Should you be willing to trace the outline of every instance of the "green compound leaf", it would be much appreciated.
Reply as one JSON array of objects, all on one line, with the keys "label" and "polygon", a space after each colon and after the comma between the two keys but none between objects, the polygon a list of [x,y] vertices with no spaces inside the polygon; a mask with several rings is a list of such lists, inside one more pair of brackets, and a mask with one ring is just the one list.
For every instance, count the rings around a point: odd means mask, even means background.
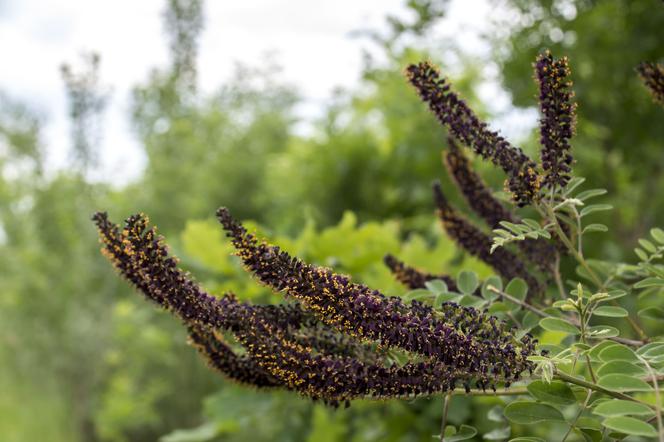
[{"label": "green compound leaf", "polygon": [[588,332],[591,337],[596,338],[602,338],[602,339],[619,336],[620,331],[616,328],[611,326],[603,325],[593,326],[588,328]]},{"label": "green compound leaf", "polygon": [[647,359],[662,356],[664,355],[664,343],[660,342],[653,342],[643,346],[637,350],[637,354]]},{"label": "green compound leaf", "polygon": [[487,289],[490,285],[500,290],[504,289],[503,288],[502,282],[501,278],[495,275],[492,275],[486,278],[482,286],[481,291],[481,295],[486,299],[490,301],[497,299],[499,295]]},{"label": "green compound leaf", "polygon": [[601,232],[606,232],[609,230],[607,226],[603,224],[595,223],[591,224],[590,224],[583,228],[582,233]]},{"label": "green compound leaf", "polygon": [[620,392],[643,391],[653,391],[652,386],[646,382],[638,378],[632,376],[621,374],[609,374],[598,379],[598,385],[611,391]]},{"label": "green compound leaf", "polygon": [[603,298],[602,302],[605,302],[611,300],[617,299],[625,296],[628,294],[627,291],[618,289],[616,290],[612,290],[607,293],[609,295],[605,298]]},{"label": "green compound leaf", "polygon": [[477,434],[477,430],[473,427],[468,425],[461,425],[458,432],[454,426],[447,426],[445,430],[445,441],[454,442],[461,441],[473,438]]},{"label": "green compound leaf", "polygon": [[605,376],[609,374],[620,374],[633,375],[640,376],[645,374],[645,369],[641,367],[626,361],[617,360],[615,361],[611,361],[604,364],[599,367],[596,372],[599,377]]},{"label": "green compound leaf", "polygon": [[403,295],[403,301],[408,302],[415,300],[430,299],[436,296],[435,294],[425,289],[415,289]]},{"label": "green compound leaf", "polygon": [[654,410],[646,405],[641,403],[630,401],[613,399],[602,402],[592,410],[594,414],[606,417],[630,415],[650,417],[655,415]]},{"label": "green compound leaf", "polygon": [[637,315],[640,317],[645,318],[657,320],[664,320],[664,309],[657,307],[649,307],[638,311]]},{"label": "green compound leaf", "polygon": [[603,425],[608,428],[625,434],[638,436],[651,437],[656,437],[657,435],[655,428],[645,422],[631,417],[621,416],[617,416],[611,417],[603,421]]},{"label": "green compound leaf", "polygon": [[613,206],[612,206],[608,204],[595,204],[593,205],[589,205],[583,208],[580,213],[580,216],[583,217],[589,214],[600,211],[604,211],[613,209]]},{"label": "green compound leaf", "polygon": [[473,294],[479,285],[479,281],[478,277],[476,273],[471,271],[466,271],[464,270],[458,275],[457,280],[457,284],[461,293],[469,295]]},{"label": "green compound leaf", "polygon": [[652,228],[650,232],[651,236],[658,242],[663,245],[664,245],[664,230],[663,230],[659,228]]},{"label": "green compound leaf", "polygon": [[505,422],[505,418],[503,414],[503,406],[501,405],[496,405],[490,409],[487,415],[487,417],[490,421],[497,422]]},{"label": "green compound leaf", "polygon": [[634,288],[660,287],[664,287],[664,278],[656,277],[649,277],[642,280],[635,284],[634,283]]},{"label": "green compound leaf", "polygon": [[576,399],[570,387],[566,383],[559,381],[554,381],[549,383],[540,380],[530,383],[527,387],[528,392],[536,399],[542,402],[555,405],[568,405],[576,403]]},{"label": "green compound leaf", "polygon": [[540,317],[532,312],[528,311],[529,312],[526,312],[521,320],[523,330],[529,331],[533,328],[537,326],[539,322]]},{"label": "green compound leaf", "polygon": [[580,334],[580,330],[575,326],[567,321],[557,318],[545,318],[540,321],[539,325],[544,329],[548,331],[556,331],[563,332],[575,335]]},{"label": "green compound leaf", "polygon": [[639,239],[638,241],[642,248],[644,248],[647,252],[652,253],[656,253],[657,251],[657,247],[651,242],[645,239]]},{"label": "green compound leaf", "polygon": [[593,361],[600,361],[599,357],[599,353],[605,349],[611,346],[618,345],[617,343],[610,341],[602,341],[591,348],[588,352],[588,354]]},{"label": "green compound leaf", "polygon": [[488,302],[486,300],[477,296],[464,295],[457,301],[461,306],[478,308]]},{"label": "green compound leaf", "polygon": [[435,280],[426,281],[425,284],[426,288],[430,291],[437,295],[438,294],[448,293],[448,287],[447,285],[444,281],[437,279]]},{"label": "green compound leaf", "polygon": [[532,424],[545,421],[565,422],[563,416],[560,411],[550,405],[527,401],[517,401],[511,403],[505,407],[504,412],[505,417],[510,421],[517,424]]},{"label": "green compound leaf", "polygon": [[495,429],[483,435],[483,440],[504,440],[510,436],[511,432],[511,426],[505,426],[507,427],[499,428]]},{"label": "green compound leaf", "polygon": [[543,439],[538,437],[519,437],[511,439],[510,438],[509,442],[547,442]]},{"label": "green compound leaf", "polygon": [[[509,295],[521,301],[525,300],[528,290],[527,283],[523,279],[519,278],[514,278],[506,286],[504,291]],[[512,302],[505,300],[505,303],[510,306],[511,310],[518,310],[521,306]]]},{"label": "green compound leaf", "polygon": [[637,362],[639,361],[638,357],[634,351],[628,347],[622,344],[618,344],[616,345],[610,346],[599,352],[599,359],[604,362],[617,361]]},{"label": "green compound leaf", "polygon": [[593,311],[594,315],[605,317],[628,317],[628,311],[622,307],[612,306],[600,306]]},{"label": "green compound leaf", "polygon": [[592,189],[584,191],[579,193],[575,198],[580,200],[583,201],[590,198],[597,196],[603,195],[607,193],[606,189],[597,188],[599,189]]},{"label": "green compound leaf", "polygon": [[434,303],[434,308],[441,309],[442,304],[448,302],[453,302],[457,303],[463,296],[455,293],[441,293],[436,296]]}]

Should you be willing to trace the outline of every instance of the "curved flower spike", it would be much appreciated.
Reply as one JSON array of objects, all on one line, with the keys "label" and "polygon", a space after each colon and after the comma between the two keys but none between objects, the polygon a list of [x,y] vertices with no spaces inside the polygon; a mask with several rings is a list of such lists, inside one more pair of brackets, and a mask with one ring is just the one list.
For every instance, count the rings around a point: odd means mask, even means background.
[{"label": "curved flower spike", "polygon": [[210,366],[217,370],[230,380],[260,388],[270,388],[283,386],[283,384],[256,363],[252,358],[245,355],[239,356],[224,342],[222,337],[209,328],[198,325],[192,325],[188,326],[190,343],[207,359]]},{"label": "curved flower spike", "polygon": [[409,81],[416,89],[421,99],[429,104],[430,109],[441,123],[446,126],[452,135],[466,145],[472,147],[477,154],[501,167],[508,177],[507,185],[519,207],[529,204],[538,198],[541,178],[536,169],[536,164],[519,148],[513,146],[496,132],[489,130],[486,123],[480,120],[464,101],[460,99],[456,93],[450,90],[450,85],[445,78],[441,78],[438,69],[426,61],[406,67],[406,75]]},{"label": "curved flower spike", "polygon": [[[129,218],[123,231],[109,221],[104,213],[95,216],[105,251],[118,269],[148,297],[177,315],[189,326],[192,340],[216,368],[235,380],[250,383],[259,387],[283,386],[334,405],[358,397],[391,397],[434,393],[448,390],[460,382],[468,388],[474,383],[481,388],[495,386],[496,382],[510,383],[518,378],[521,372],[533,368],[526,358],[534,351],[534,342],[527,335],[517,342],[494,317],[482,318],[476,310],[452,305],[443,309],[443,314],[460,325],[463,333],[469,337],[463,349],[465,359],[433,360],[388,367],[378,363],[368,363],[347,355],[329,355],[309,346],[307,341],[299,341],[293,332],[300,327],[311,327],[310,319],[296,306],[253,306],[241,303],[231,295],[218,298],[208,295],[179,269],[153,228],[147,229],[147,218],[141,215]],[[239,357],[226,345],[214,336],[214,329],[231,331],[247,351],[247,357]],[[428,311],[423,305],[414,303],[413,308],[417,317]],[[462,350],[457,345],[455,354]]]},{"label": "curved flower spike", "polygon": [[448,275],[440,274],[437,275],[424,272],[412,267],[408,266],[403,262],[399,260],[391,254],[387,254],[384,258],[384,263],[391,271],[397,280],[410,289],[418,289],[426,287],[426,282],[434,280],[442,280],[451,291],[458,291],[458,288],[454,279]]},{"label": "curved flower spike", "polygon": [[497,273],[508,280],[519,277],[525,280],[529,288],[529,294],[542,292],[543,288],[539,281],[529,273],[522,261],[514,254],[503,248],[499,248],[490,254],[490,250],[492,242],[490,238],[467,220],[458,214],[448,202],[443,193],[439,182],[435,182],[433,186],[434,198],[438,210],[438,214],[448,235],[453,239],[470,254],[480,259],[495,269]]},{"label": "curved flower spike", "polygon": [[471,371],[483,373],[491,366],[497,364],[504,368],[492,368],[492,373],[506,372],[523,371],[529,364],[516,352],[506,368],[501,365],[505,359],[505,349],[511,352],[517,347],[533,351],[529,344],[515,340],[506,324],[471,308],[448,303],[443,305],[439,311],[415,301],[408,306],[399,298],[386,296],[361,284],[352,283],[349,278],[334,273],[328,269],[307,264],[266,243],[261,243],[230,215],[225,207],[217,211],[218,217],[245,265],[259,280],[276,291],[281,291],[297,299],[323,322],[335,327],[340,331],[360,339],[378,342],[385,346],[399,348],[433,358],[451,366],[466,367]]},{"label": "curved flower spike", "polygon": [[[166,247],[153,228],[147,229],[148,221],[146,216],[140,214],[131,217],[127,220],[125,229],[121,232],[117,226],[109,221],[105,213],[97,213],[93,219],[97,224],[104,247],[101,251],[109,257],[117,269],[150,300],[169,310],[179,317],[190,327],[217,329],[232,329],[237,326],[229,319],[232,313],[240,307],[234,296],[228,294],[219,299],[203,291],[187,274],[178,268],[175,258],[169,256]],[[311,315],[296,304],[252,306],[253,314],[259,314],[279,327],[294,335],[293,339],[303,342],[322,353],[361,356],[367,355],[367,350],[361,344],[339,334],[317,322]]]}]

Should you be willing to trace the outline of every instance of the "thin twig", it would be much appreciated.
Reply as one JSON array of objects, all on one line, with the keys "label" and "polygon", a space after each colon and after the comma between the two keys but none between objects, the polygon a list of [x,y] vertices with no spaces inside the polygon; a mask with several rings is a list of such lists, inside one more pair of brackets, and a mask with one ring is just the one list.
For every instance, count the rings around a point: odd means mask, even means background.
[{"label": "thin twig", "polygon": [[562,439],[561,442],[565,442],[571,433],[574,427],[578,421],[584,411],[588,405],[591,396],[593,391],[589,389],[586,398],[584,402],[572,423],[571,423],[569,428],[567,432]]},{"label": "thin twig", "polygon": [[558,370],[554,376],[559,379],[582,387],[591,389],[595,391],[600,392],[617,399],[626,400],[641,403],[653,408],[653,406],[644,402],[622,393],[609,390],[595,383],[589,382],[584,379],[578,378],[565,373]]},{"label": "thin twig", "polygon": [[655,393],[656,405],[656,416],[658,431],[658,437],[660,442],[664,442],[664,426],[661,415],[662,409],[661,397],[658,382],[658,377],[655,372],[645,358],[637,355],[639,359],[646,367],[651,376],[650,379],[653,385]]},{"label": "thin twig", "polygon": [[547,317],[551,316],[539,309],[512,296],[493,286],[491,284],[486,288],[490,291],[497,294],[506,299],[542,317]]},{"label": "thin twig", "polygon": [[451,394],[446,394],[444,397],[443,406],[443,410],[441,422],[441,426],[440,441],[444,442],[445,438],[444,434],[445,430],[449,405],[451,398]]}]

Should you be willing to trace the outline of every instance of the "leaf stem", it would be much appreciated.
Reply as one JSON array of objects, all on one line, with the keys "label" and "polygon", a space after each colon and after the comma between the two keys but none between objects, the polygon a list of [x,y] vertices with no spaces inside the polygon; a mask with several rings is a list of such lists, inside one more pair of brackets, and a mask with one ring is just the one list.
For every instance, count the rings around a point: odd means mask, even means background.
[{"label": "leaf stem", "polygon": [[445,429],[447,420],[447,416],[450,402],[452,394],[447,394],[444,396],[443,405],[443,411],[441,421],[441,425],[440,442],[444,442],[445,438],[444,433],[445,435]]},{"label": "leaf stem", "polygon": [[518,299],[491,285],[486,288],[490,291],[497,294],[502,297],[514,303],[519,305],[524,308],[542,317],[547,317],[551,316],[539,309],[523,301]]},{"label": "leaf stem", "polygon": [[651,376],[650,380],[651,380],[655,392],[655,396],[656,400],[655,407],[658,430],[658,437],[660,442],[664,442],[664,426],[661,415],[662,409],[661,397],[658,382],[658,377],[650,365],[644,357],[638,356],[639,359],[646,367]]},{"label": "leaf stem", "polygon": [[[579,251],[578,252],[563,230],[559,222],[555,213],[550,205],[545,205],[546,212],[557,234],[560,239],[577,261],[584,268],[599,290],[605,290],[605,285],[599,278]],[[647,342],[647,336],[641,327],[637,324],[635,320],[628,315],[626,318],[630,325],[643,342]],[[615,301],[611,304],[616,305]]]},{"label": "leaf stem", "polygon": [[592,390],[589,389],[585,400],[576,416],[570,426],[567,432],[563,438],[562,438],[561,442],[565,442],[571,433],[578,420],[588,405],[590,398],[592,394]]},{"label": "leaf stem", "polygon": [[609,390],[595,383],[586,381],[586,380],[572,376],[566,373],[559,371],[557,371],[554,376],[560,380],[602,393],[615,398],[618,399],[641,403],[646,405],[652,408],[652,405],[646,403],[630,396],[622,393]]}]

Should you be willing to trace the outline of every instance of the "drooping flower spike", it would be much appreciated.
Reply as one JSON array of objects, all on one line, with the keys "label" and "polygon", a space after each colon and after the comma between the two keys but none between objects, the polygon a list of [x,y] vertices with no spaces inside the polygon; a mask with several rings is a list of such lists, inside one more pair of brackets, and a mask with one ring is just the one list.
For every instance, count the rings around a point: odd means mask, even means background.
[{"label": "drooping flower spike", "polygon": [[426,282],[434,280],[439,280],[444,281],[450,291],[458,291],[458,288],[454,279],[448,275],[442,274],[431,274],[409,266],[392,255],[388,253],[384,258],[384,263],[391,271],[396,279],[405,286],[411,289],[420,289],[426,287]]},{"label": "drooping flower spike", "polygon": [[231,313],[238,309],[248,309],[272,322],[277,326],[294,334],[293,339],[302,342],[323,353],[358,356],[367,355],[367,350],[359,343],[339,334],[315,320],[311,314],[305,311],[297,304],[266,305],[254,306],[241,305],[233,295],[225,295],[221,299],[204,292],[189,276],[178,268],[175,258],[170,256],[162,238],[157,236],[154,228],[148,228],[148,218],[143,215],[135,215],[126,220],[126,226],[121,233],[115,224],[109,222],[106,213],[99,213],[94,216],[104,245],[103,253],[109,257],[118,270],[150,300],[171,311],[178,316],[189,326],[195,325],[215,329],[223,329],[234,328],[229,320]]},{"label": "drooping flower spike", "polygon": [[433,186],[434,200],[438,211],[438,215],[441,220],[446,233],[470,254],[480,259],[492,267],[499,275],[508,280],[518,277],[524,279],[529,288],[529,294],[539,294],[543,289],[541,283],[532,275],[528,271],[524,263],[515,255],[504,248],[498,248],[492,254],[490,250],[492,243],[491,238],[484,233],[459,214],[449,203],[443,193],[439,182],[435,182]]},{"label": "drooping flower spike", "polygon": [[259,241],[231,216],[226,207],[217,210],[217,216],[233,243],[246,268],[262,282],[274,290],[295,298],[316,315],[318,319],[342,332],[363,340],[376,341],[387,347],[396,347],[434,359],[451,366],[462,366],[475,373],[501,373],[506,379],[530,367],[523,354],[534,351],[529,337],[524,341],[515,340],[508,326],[494,317],[484,315],[474,309],[450,303],[443,304],[439,311],[416,301],[407,306],[400,298],[386,296],[361,284],[352,283],[348,277],[336,274],[328,269],[304,263],[276,247]]},{"label": "drooping flower spike", "polygon": [[652,94],[654,100],[664,107],[664,65],[662,64],[650,62],[643,62],[637,67],[637,71],[643,82]]},{"label": "drooping flower spike", "polygon": [[[148,297],[179,316],[189,327],[192,340],[214,366],[236,381],[247,382],[260,387],[280,385],[334,405],[356,397],[390,397],[442,392],[454,387],[459,381],[469,389],[472,381],[481,388],[490,387],[501,381],[507,384],[517,378],[522,371],[532,368],[525,358],[533,352],[534,343],[528,335],[518,342],[502,329],[504,325],[496,322],[495,318],[478,318],[476,310],[457,306],[449,309],[444,313],[462,326],[464,332],[475,337],[466,345],[466,351],[485,352],[480,364],[463,364],[478,359],[474,358],[456,364],[435,360],[389,367],[365,362],[349,356],[327,355],[293,339],[292,330],[310,320],[295,306],[253,306],[239,302],[232,295],[216,298],[205,293],[177,267],[153,229],[147,229],[147,219],[139,215],[130,218],[122,232],[101,213],[94,216],[104,245],[104,253],[111,258],[116,267]],[[214,336],[214,330],[230,330],[247,351],[248,358],[236,356],[230,348]],[[481,343],[495,334],[501,338],[492,342],[491,352]],[[422,305],[414,304],[420,314],[426,310]]]},{"label": "drooping flower spike", "polygon": [[570,71],[567,58],[556,59],[547,51],[539,55],[534,65],[536,78],[539,88],[539,103],[541,115],[540,124],[540,135],[542,167],[544,171],[543,187],[551,188],[555,186],[565,187],[570,179],[571,166],[573,159],[571,154],[569,140],[574,136],[576,117],[576,104],[572,100],[574,94],[571,88]]},{"label": "drooping flower spike", "polygon": [[261,367],[250,357],[246,355],[237,355],[229,345],[225,343],[222,337],[212,329],[198,325],[191,325],[188,327],[190,343],[207,359],[210,366],[217,370],[227,378],[236,382],[253,386],[259,388],[271,388],[283,386],[283,383],[278,380]]},{"label": "drooping flower spike", "polygon": [[[517,224],[522,223],[519,218],[494,197],[490,189],[472,168],[470,162],[452,138],[448,138],[448,148],[444,153],[444,161],[453,180],[472,210],[480,217],[493,229],[500,228],[500,222],[505,221]],[[543,240],[527,239],[516,243],[528,260],[534,264],[542,271],[548,272],[553,264],[557,252],[554,246]]]},{"label": "drooping flower spike", "polygon": [[502,168],[507,175],[507,187],[512,193],[515,201],[520,207],[529,204],[538,199],[541,177],[538,173],[536,165],[521,149],[513,146],[496,132],[490,130],[455,92],[451,91],[449,82],[440,76],[438,69],[427,61],[407,66],[406,75],[409,81],[416,89],[421,99],[428,104],[431,110],[440,122],[447,127],[451,134],[465,145],[472,147],[477,154]]}]

